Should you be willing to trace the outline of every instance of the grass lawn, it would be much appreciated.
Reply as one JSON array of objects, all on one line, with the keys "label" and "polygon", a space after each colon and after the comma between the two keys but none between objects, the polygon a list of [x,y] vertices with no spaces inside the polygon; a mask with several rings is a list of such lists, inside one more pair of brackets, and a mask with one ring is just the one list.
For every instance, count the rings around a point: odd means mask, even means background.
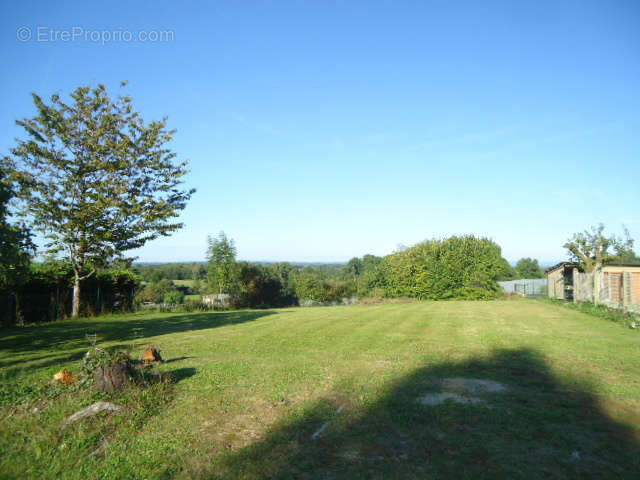
[{"label": "grass lawn", "polygon": [[[640,333],[564,307],[533,300],[483,302],[440,302],[182,314],[139,314],[76,320],[0,332],[0,477],[5,478],[461,478],[640,478]],[[52,398],[47,382],[62,366],[77,373],[88,333],[98,333],[100,346],[131,347],[138,357],[146,345],[158,345],[166,362],[159,369],[173,374],[177,381],[170,392],[153,390],[119,394],[112,400],[133,408],[123,415],[103,414],[62,429],[61,422],[72,413],[106,395],[89,391],[63,392]],[[480,395],[480,400],[457,403],[452,400],[431,407],[418,401],[427,394],[441,392],[450,378],[471,378],[503,382],[505,391]]]}]

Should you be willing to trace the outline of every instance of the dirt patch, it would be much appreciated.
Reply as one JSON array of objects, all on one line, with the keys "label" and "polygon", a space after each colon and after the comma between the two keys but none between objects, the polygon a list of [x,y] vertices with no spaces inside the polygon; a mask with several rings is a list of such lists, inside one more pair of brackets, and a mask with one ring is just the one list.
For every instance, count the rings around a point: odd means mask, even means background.
[{"label": "dirt patch", "polygon": [[496,381],[470,378],[444,378],[441,382],[442,392],[430,393],[418,398],[418,402],[424,405],[431,406],[436,406],[444,403],[448,400],[461,404],[483,406],[491,408],[491,406],[483,396],[489,394],[498,394],[508,391],[508,387],[501,383]]},{"label": "dirt patch", "polygon": [[485,401],[479,397],[467,396],[446,392],[441,393],[433,393],[427,394],[419,398],[418,400],[422,405],[433,406],[439,405],[449,400],[450,400],[456,403],[477,405],[486,403]]},{"label": "dirt patch", "polygon": [[489,380],[466,378],[446,378],[442,380],[442,387],[444,391],[462,394],[469,394],[474,395],[481,394],[502,393],[508,390],[506,386],[500,382]]}]

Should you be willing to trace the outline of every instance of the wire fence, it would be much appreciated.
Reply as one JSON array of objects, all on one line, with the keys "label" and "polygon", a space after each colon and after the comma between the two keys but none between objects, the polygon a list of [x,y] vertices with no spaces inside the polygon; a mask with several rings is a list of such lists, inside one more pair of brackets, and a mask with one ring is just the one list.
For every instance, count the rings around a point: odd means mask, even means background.
[{"label": "wire fence", "polygon": [[505,292],[509,294],[518,294],[529,297],[541,297],[548,296],[548,280],[545,278],[541,279],[522,279],[498,282]]}]

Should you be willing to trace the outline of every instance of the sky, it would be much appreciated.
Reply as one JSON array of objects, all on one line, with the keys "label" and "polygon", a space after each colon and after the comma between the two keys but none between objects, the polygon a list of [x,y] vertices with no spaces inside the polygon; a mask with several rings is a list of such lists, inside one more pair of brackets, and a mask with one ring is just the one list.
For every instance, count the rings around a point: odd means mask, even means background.
[{"label": "sky", "polygon": [[80,85],[103,83],[115,93],[123,79],[142,117],[149,121],[168,116],[168,125],[178,130],[171,145],[179,159],[191,162],[186,185],[198,189],[180,217],[185,227],[170,237],[153,241],[134,253],[142,261],[181,261],[204,260],[207,236],[223,230],[236,241],[239,258],[248,260],[341,261],[366,254],[384,255],[426,239],[459,234],[486,235],[498,243],[508,261],[531,256],[547,264],[567,257],[562,245],[573,233],[603,221],[610,232],[621,234],[623,223],[640,243],[640,2],[567,1],[495,2],[416,1],[176,2],[161,1],[61,2],[22,0],[0,4],[0,47],[4,73],[0,79],[0,154],[5,154],[23,134],[14,120],[36,115],[30,93],[65,95]]}]

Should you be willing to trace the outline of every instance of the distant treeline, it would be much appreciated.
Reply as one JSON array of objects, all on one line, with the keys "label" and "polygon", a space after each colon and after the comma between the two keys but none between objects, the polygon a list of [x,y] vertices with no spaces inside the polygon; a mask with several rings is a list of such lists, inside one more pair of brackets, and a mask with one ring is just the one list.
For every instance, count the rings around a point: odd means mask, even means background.
[{"label": "distant treeline", "polygon": [[[210,239],[209,263],[122,264],[100,269],[86,280],[82,296],[82,315],[131,311],[146,303],[200,308],[202,295],[226,293],[231,295],[233,308],[263,308],[302,305],[321,305],[351,302],[357,297],[406,297],[435,300],[450,299],[491,299],[501,294],[497,280],[520,278],[536,278],[543,275],[536,259],[521,259],[514,269],[501,255],[501,248],[491,240],[468,235],[429,240],[382,257],[371,255],[353,258],[344,264],[301,264],[282,262],[275,263],[236,261],[234,243],[222,233],[217,239]],[[32,263],[26,276],[9,289],[0,292],[0,314],[4,325],[56,320],[70,316],[73,275],[70,265],[62,261],[48,260],[43,263]]]},{"label": "distant treeline", "polygon": [[410,297],[422,299],[486,299],[496,297],[501,291],[496,281],[517,278],[539,278],[544,275],[535,259],[521,259],[514,269],[501,255],[500,247],[489,239],[470,236],[456,236],[441,240],[437,239],[426,241],[383,257],[369,255],[353,258],[345,264],[331,264],[255,263],[236,261],[234,242],[221,233],[219,238],[210,240],[210,261],[206,263],[184,263],[135,265],[134,269],[147,283],[138,295],[139,301],[156,303],[180,298],[176,291],[184,295],[197,295],[227,293],[231,294],[237,307],[273,307],[339,303],[352,297]]},{"label": "distant treeline", "polygon": [[[173,262],[171,263],[134,263],[133,268],[137,274],[141,276],[142,280],[146,282],[158,282],[163,279],[172,280],[206,280],[208,271],[208,262]],[[332,275],[339,273],[345,267],[346,263],[325,263],[303,262],[247,262],[255,265],[262,266],[267,268],[283,264],[286,264],[295,269],[301,269],[310,267]]]}]

